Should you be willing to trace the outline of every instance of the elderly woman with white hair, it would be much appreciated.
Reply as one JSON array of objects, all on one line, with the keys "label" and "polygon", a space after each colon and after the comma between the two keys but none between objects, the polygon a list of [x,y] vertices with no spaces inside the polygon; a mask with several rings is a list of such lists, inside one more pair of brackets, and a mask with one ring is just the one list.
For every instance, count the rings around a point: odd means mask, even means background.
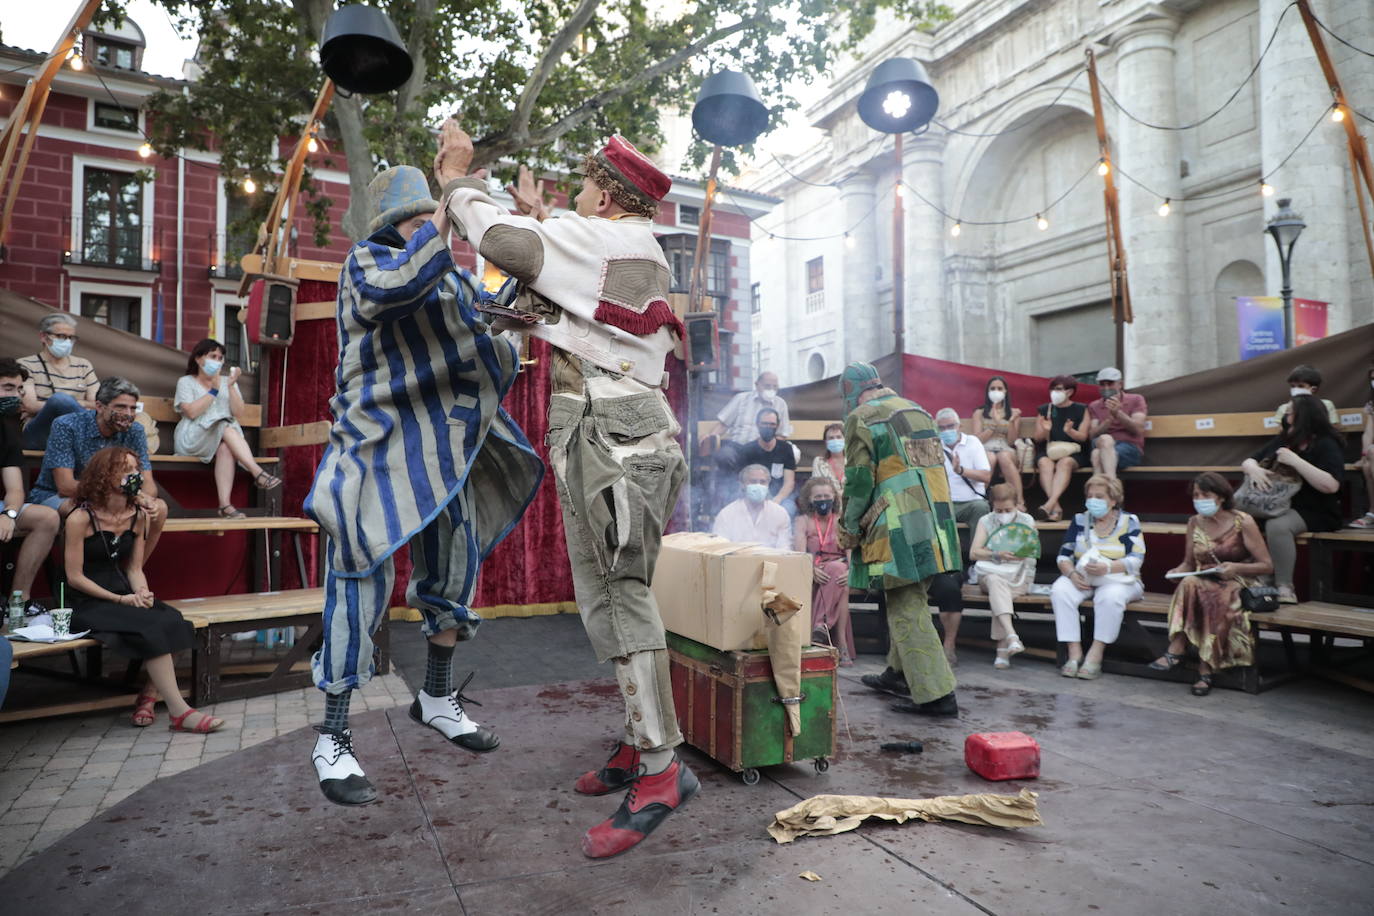
[{"label": "elderly woman with white hair", "polygon": [[97,409],[95,396],[99,383],[94,367],[89,360],[71,354],[78,339],[78,317],[64,312],[54,312],[43,317],[39,323],[39,352],[17,360],[30,373],[21,394],[21,406],[24,422],[22,444],[25,449],[44,450],[53,421],[64,415],[85,409]]}]

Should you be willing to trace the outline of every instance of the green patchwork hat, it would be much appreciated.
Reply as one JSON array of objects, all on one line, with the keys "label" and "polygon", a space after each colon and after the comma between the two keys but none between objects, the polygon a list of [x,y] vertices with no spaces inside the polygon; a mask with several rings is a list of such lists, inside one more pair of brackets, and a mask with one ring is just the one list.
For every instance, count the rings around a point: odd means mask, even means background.
[{"label": "green patchwork hat", "polygon": [[379,173],[370,183],[368,189],[370,210],[374,215],[369,223],[367,231],[369,235],[386,225],[393,225],[415,216],[438,211],[440,204],[432,198],[428,182],[423,172],[414,166],[397,166]]},{"label": "green patchwork hat", "polygon": [[860,396],[863,391],[883,387],[877,368],[871,364],[863,362],[855,362],[846,367],[839,379],[840,392],[845,402],[847,411],[851,411],[858,406]]}]

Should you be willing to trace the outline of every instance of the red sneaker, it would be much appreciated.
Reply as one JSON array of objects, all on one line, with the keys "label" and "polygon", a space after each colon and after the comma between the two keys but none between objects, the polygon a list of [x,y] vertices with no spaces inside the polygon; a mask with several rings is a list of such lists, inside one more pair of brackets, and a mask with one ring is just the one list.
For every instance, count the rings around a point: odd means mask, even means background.
[{"label": "red sneaker", "polygon": [[593,827],[582,838],[582,851],[589,857],[599,859],[618,855],[637,845],[651,833],[672,813],[694,796],[700,789],[699,781],[688,767],[678,758],[660,774],[632,777],[630,790],[612,817]]},{"label": "red sneaker", "polygon": [[615,751],[602,769],[585,772],[577,779],[574,789],[580,794],[595,796],[604,795],[625,788],[632,782],[640,762],[640,754],[638,749],[619,741]]}]

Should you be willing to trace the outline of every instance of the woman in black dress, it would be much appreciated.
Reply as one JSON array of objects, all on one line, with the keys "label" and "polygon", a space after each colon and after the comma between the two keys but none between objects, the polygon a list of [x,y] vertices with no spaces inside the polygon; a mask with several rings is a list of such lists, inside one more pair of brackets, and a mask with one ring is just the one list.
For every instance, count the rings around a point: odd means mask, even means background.
[{"label": "woman in black dress", "polygon": [[1047,497],[1045,503],[1033,513],[1037,520],[1059,521],[1063,517],[1059,502],[1077,469],[1091,465],[1090,452],[1085,448],[1090,420],[1085,405],[1073,402],[1077,381],[1071,376],[1057,376],[1049,382],[1051,402],[1038,407],[1035,436],[1039,453],[1037,465],[1042,489]]},{"label": "woman in black dress", "polygon": [[82,471],[77,498],[78,506],[66,520],[65,562],[68,586],[73,590],[73,631],[90,630],[92,637],[119,654],[144,660],[150,683],[137,700],[132,724],[145,727],[154,721],[154,707],[160,693],[167,706],[173,730],[206,733],[222,728],[224,720],[196,711],[184,702],[176,680],[172,654],[193,647],[193,627],[171,606],[156,599],[147,586],[142,566],[149,521],[147,514],[131,501],[143,485],[136,454],[126,448],[112,447],[98,451]]}]

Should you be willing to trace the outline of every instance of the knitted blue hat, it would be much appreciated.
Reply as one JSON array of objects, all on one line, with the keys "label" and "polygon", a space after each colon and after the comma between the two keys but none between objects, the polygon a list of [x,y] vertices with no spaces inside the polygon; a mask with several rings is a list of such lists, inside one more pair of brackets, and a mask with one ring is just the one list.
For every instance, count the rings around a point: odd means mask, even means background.
[{"label": "knitted blue hat", "polygon": [[441,205],[431,197],[428,181],[421,170],[412,166],[396,166],[378,174],[369,185],[368,190],[371,211],[375,214],[368,226],[367,231],[369,235],[386,225],[393,225],[420,214],[436,212]]}]

